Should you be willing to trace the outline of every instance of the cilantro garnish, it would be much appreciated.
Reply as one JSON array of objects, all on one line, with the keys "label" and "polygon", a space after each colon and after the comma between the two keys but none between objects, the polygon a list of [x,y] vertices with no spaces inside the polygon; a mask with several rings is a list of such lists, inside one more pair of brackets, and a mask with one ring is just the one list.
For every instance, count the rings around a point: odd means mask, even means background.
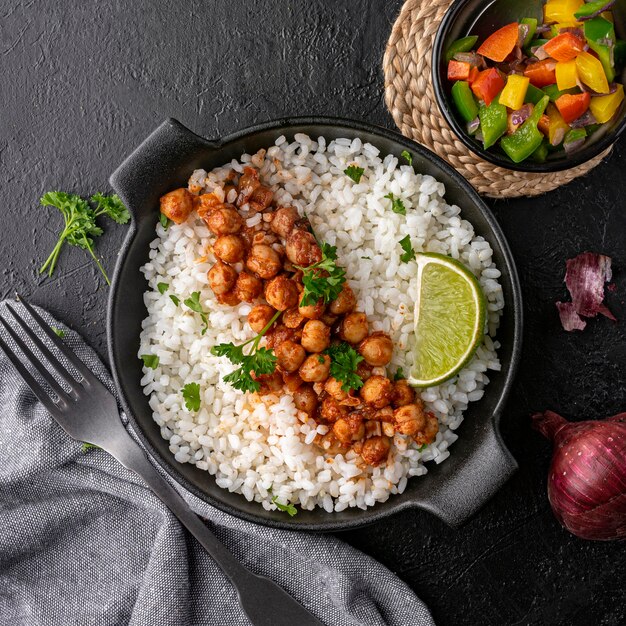
[{"label": "cilantro garnish", "polygon": [[159,364],[159,357],[156,355],[144,354],[140,356],[143,361],[145,367],[153,369],[157,368]]},{"label": "cilantro garnish", "polygon": [[157,288],[160,294],[162,295],[168,290],[169,286],[169,284],[164,282],[160,282],[158,283],[157,284]]},{"label": "cilantro garnish", "polygon": [[404,238],[399,241],[399,243],[402,248],[404,253],[400,255],[400,260],[405,263],[407,263],[415,258],[415,252],[412,247],[409,234],[404,237]]},{"label": "cilantro garnish", "polygon": [[288,513],[292,517],[296,515],[298,511],[295,506],[289,503],[285,504],[281,503],[277,501],[278,496],[273,496],[271,500],[276,506],[280,510]]},{"label": "cilantro garnish", "polygon": [[343,172],[356,183],[359,183],[362,176],[364,172],[364,168],[359,167],[355,165],[349,165]]},{"label": "cilantro garnish", "polygon": [[180,300],[176,295],[172,294],[170,294],[170,298],[175,305],[178,306],[180,302]]},{"label": "cilantro garnish", "polygon": [[182,389],[182,393],[183,397],[186,407],[189,411],[198,411],[200,407],[200,387],[198,383],[192,383],[187,383]]},{"label": "cilantro garnish", "polygon": [[428,447],[428,444],[424,444],[422,445],[418,448],[418,451],[421,452]]},{"label": "cilantro garnish", "polygon": [[335,264],[337,256],[336,247],[323,242],[321,243],[322,256],[322,260],[307,267],[295,266],[303,272],[302,281],[304,288],[300,306],[306,306],[313,305],[321,298],[325,304],[336,299],[341,291],[345,278],[345,270]]},{"label": "cilantro garnish", "polygon": [[393,380],[396,381],[406,378],[403,372],[403,371],[402,367],[399,367],[395,373],[394,376]]},{"label": "cilantro garnish", "polygon": [[[224,381],[236,389],[243,391],[257,392],[260,388],[260,383],[252,377],[252,372],[256,376],[273,373],[275,369],[277,360],[273,350],[258,346],[261,339],[280,315],[281,311],[276,311],[273,317],[257,336],[240,345],[236,346],[232,343],[224,343],[214,346],[210,352],[215,356],[226,356],[233,364],[241,366],[224,377]],[[248,344],[252,344],[248,354],[244,354],[243,348]]]},{"label": "cilantro garnish", "polygon": [[413,161],[411,153],[410,154],[407,150],[403,150],[401,153],[401,157],[403,157],[408,163],[411,167]]},{"label": "cilantro garnish", "polygon": [[[208,328],[208,320],[207,315],[202,308],[200,301],[200,291],[196,291],[192,292],[191,296],[183,301],[186,306],[193,311],[199,313],[204,324],[204,327],[201,333],[203,335],[205,334]],[[178,301],[174,303],[178,305]]]},{"label": "cilantro garnish", "polygon": [[90,201],[96,205],[94,212],[97,218],[100,215],[105,215],[114,221],[119,224],[124,224],[128,222],[130,218],[130,215],[128,211],[117,194],[106,196],[100,193],[97,193],[90,197]]},{"label": "cilantro garnish", "polygon": [[336,379],[342,382],[342,390],[348,392],[353,389],[356,390],[363,386],[363,381],[356,373],[358,364],[363,360],[363,357],[357,353],[355,349],[346,342],[342,342],[329,347],[325,352],[331,359],[330,370],[330,375]]},{"label": "cilantro garnish", "polygon": [[164,213],[160,213],[159,221],[164,229],[167,230],[171,222],[171,221]]},{"label": "cilantro garnish", "polygon": [[383,197],[390,199],[392,204],[391,208],[393,212],[402,215],[406,215],[406,209],[401,199],[396,197],[391,193],[388,194]]},{"label": "cilantro garnish", "polygon": [[51,326],[51,327],[53,331],[58,337],[63,338],[65,335],[65,331],[61,329]]}]

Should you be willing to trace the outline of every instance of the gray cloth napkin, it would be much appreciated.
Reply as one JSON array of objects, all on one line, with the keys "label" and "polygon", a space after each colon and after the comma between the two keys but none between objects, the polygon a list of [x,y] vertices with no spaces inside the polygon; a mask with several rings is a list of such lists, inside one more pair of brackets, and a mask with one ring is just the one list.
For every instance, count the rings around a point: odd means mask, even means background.
[{"label": "gray cloth napkin", "polygon": [[[171,513],[136,476],[101,449],[83,451],[80,443],[68,438],[27,387],[0,350],[0,623],[14,626],[125,625],[144,626],[239,625],[250,624],[238,604],[234,589],[204,549],[185,531]],[[331,536],[281,531],[245,522],[211,507],[190,494],[183,494],[194,510],[209,520],[217,535],[247,567],[276,581],[329,626],[358,625],[430,626],[434,624],[428,610],[407,585],[379,563]],[[81,338],[42,312],[51,324],[66,331],[64,340],[110,389],[114,389],[106,368]]]}]

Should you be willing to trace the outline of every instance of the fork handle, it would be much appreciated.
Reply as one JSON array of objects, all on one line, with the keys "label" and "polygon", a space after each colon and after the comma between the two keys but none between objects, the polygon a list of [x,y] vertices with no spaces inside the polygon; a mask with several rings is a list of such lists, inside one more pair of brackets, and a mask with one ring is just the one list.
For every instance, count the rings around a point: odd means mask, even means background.
[{"label": "fork handle", "polygon": [[124,466],[138,474],[161,500],[206,550],[229,578],[237,591],[242,608],[254,626],[292,626],[296,624],[303,626],[323,626],[322,623],[278,585],[266,577],[256,575],[242,565],[198,516],[192,510],[183,498],[154,467],[141,447],[129,437],[129,441],[123,447],[123,454],[113,454]]}]

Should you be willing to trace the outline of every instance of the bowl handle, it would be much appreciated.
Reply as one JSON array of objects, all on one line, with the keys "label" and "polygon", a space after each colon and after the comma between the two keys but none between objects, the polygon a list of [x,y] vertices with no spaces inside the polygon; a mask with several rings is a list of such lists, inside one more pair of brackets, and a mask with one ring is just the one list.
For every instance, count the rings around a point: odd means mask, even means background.
[{"label": "bowl handle", "polygon": [[145,214],[154,213],[160,196],[175,186],[186,186],[191,169],[199,168],[208,154],[219,148],[218,144],[209,141],[197,135],[173,118],[169,118],[162,123],[129,155],[110,177],[110,183],[128,208],[134,220]]},{"label": "bowl handle", "polygon": [[462,465],[449,475],[439,476],[437,490],[432,490],[419,501],[418,507],[426,509],[451,526],[458,527],[476,513],[504,484],[518,468],[518,464],[504,443],[494,424],[484,430],[483,435],[473,452],[464,461]]}]

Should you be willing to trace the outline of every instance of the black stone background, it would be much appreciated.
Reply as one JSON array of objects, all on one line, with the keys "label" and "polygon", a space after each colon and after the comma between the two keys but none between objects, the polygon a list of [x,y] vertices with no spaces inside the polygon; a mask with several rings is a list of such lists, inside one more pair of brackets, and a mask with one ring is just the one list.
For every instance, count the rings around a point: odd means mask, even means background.
[{"label": "black stone background", "polygon": [[[258,122],[289,115],[337,115],[394,127],[383,101],[382,52],[401,4],[400,0],[246,0],[124,2],[71,0],[26,1],[0,0],[0,296],[23,292],[75,328],[106,358],[105,311],[108,290],[91,261],[78,249],[64,250],[57,274],[51,279],[40,277],[36,271],[56,241],[60,217],[37,205],[41,192],[55,188],[85,194],[107,190],[110,171],[162,120],[171,115],[201,134],[214,138]],[[583,542],[563,531],[553,517],[546,499],[545,484],[550,454],[548,443],[528,427],[530,412],[551,408],[571,417],[600,417],[626,409],[625,327],[626,261],[625,159],[626,141],[620,141],[607,161],[588,176],[541,198],[490,202],[508,237],[518,265],[525,301],[525,344],[521,370],[502,423],[503,437],[520,464],[520,471],[474,519],[456,531],[423,512],[408,512],[367,528],[343,534],[342,538],[383,562],[409,584],[429,605],[438,624],[522,625],[529,624],[619,625],[625,623],[625,544]],[[567,334],[560,329],[553,301],[566,296],[563,281],[565,259],[588,249],[613,256],[616,291],[607,298],[620,323],[593,319],[584,333]],[[96,246],[110,271],[126,229],[112,225]]]}]

